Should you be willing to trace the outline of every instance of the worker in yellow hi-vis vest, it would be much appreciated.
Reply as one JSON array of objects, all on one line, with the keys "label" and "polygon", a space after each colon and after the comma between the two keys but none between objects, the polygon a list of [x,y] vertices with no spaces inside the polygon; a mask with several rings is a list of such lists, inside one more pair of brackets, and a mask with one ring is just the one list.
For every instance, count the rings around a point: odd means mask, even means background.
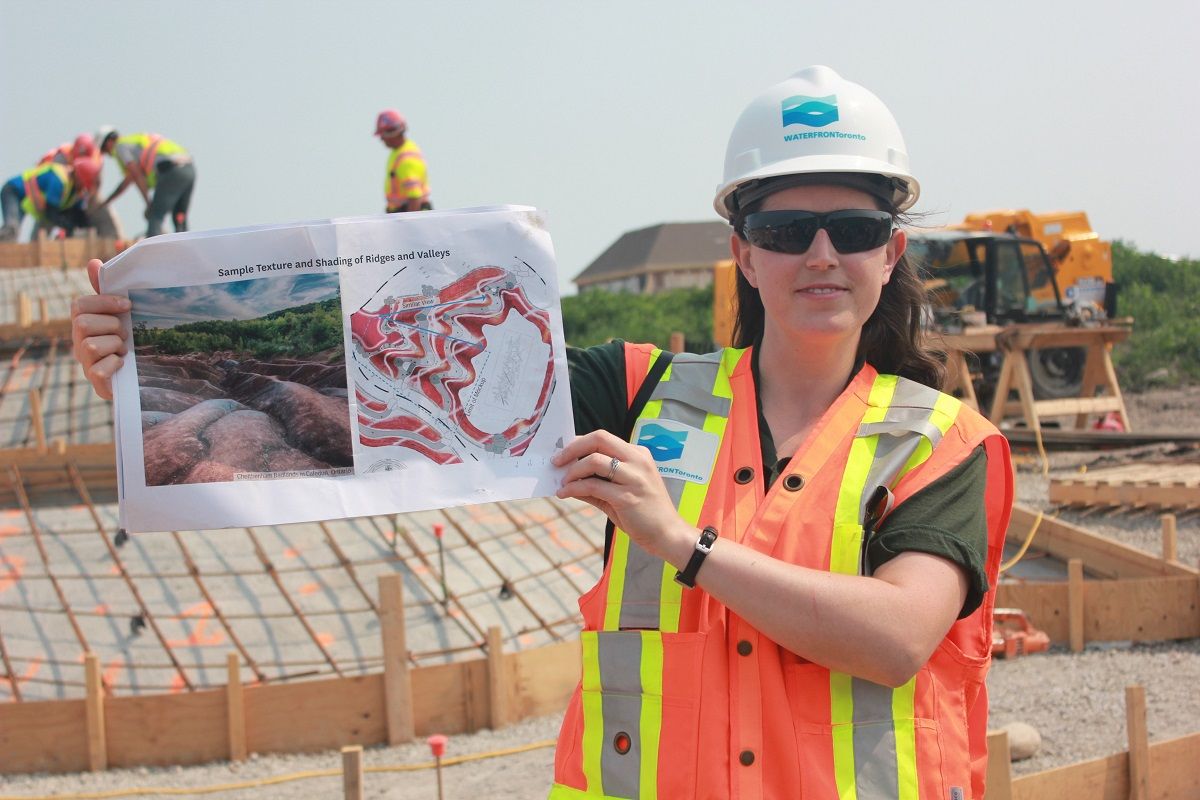
[{"label": "worker in yellow hi-vis vest", "polygon": [[406,138],[407,124],[403,116],[394,109],[386,109],[377,116],[376,134],[391,151],[388,159],[385,189],[388,213],[425,210],[432,209],[426,165],[419,147],[410,139]]},{"label": "worker in yellow hi-vis vest", "polygon": [[105,207],[110,204],[132,183],[137,186],[146,203],[147,237],[162,233],[164,217],[170,212],[176,231],[188,231],[188,212],[196,175],[192,156],[180,145],[157,134],[147,133],[118,136],[112,130],[98,145],[103,153],[114,157],[124,174],[124,179],[104,202]]}]

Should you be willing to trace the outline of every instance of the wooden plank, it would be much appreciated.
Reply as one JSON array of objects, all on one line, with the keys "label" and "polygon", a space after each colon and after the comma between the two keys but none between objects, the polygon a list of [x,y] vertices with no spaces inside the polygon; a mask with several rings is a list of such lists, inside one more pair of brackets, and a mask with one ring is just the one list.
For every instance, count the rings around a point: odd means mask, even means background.
[{"label": "wooden plank", "polygon": [[[1159,575],[1198,575],[1197,570],[1181,564],[1174,564],[1117,541],[1091,533],[1058,519],[1043,517],[1032,546],[1036,550],[1045,552],[1064,562],[1075,557],[1082,559],[1089,573],[1107,577],[1147,577]],[[1020,505],[1014,505],[1008,533],[1015,539],[1024,536],[1036,520],[1036,511]]]},{"label": "wooden plank", "polygon": [[382,674],[327,679],[288,684],[255,686],[246,690],[247,747],[252,752],[308,752],[338,748],[347,744],[368,745],[387,742]]},{"label": "wooden plank", "polygon": [[412,740],[415,736],[412,685],[409,669],[404,612],[402,579],[399,574],[393,573],[379,577],[377,585],[380,627],[384,665],[384,692],[387,741],[392,746]]},{"label": "wooden plank", "polygon": [[1200,487],[1181,483],[1116,483],[1069,481],[1051,479],[1048,494],[1049,502],[1065,505],[1079,505],[1104,507],[1117,506],[1149,506],[1159,508],[1189,509],[1200,505]]},{"label": "wooden plank", "polygon": [[503,640],[500,628],[496,625],[487,629],[487,653],[489,700],[489,726],[494,730],[498,730],[508,725],[509,693],[511,688],[503,646]]},{"label": "wooden plank", "polygon": [[0,449],[0,467],[15,466],[23,469],[41,467],[60,467],[68,463],[74,463],[82,469],[101,467],[106,467],[115,471],[115,448],[112,442],[89,444],[68,444],[61,452],[49,447],[45,453],[31,447]]},{"label": "wooden plank", "polygon": [[228,756],[231,761],[245,760],[247,755],[244,694],[240,673],[240,661],[237,653],[228,653],[227,658],[227,681],[226,688],[227,710],[227,733],[229,744]]},{"label": "wooden plank", "polygon": [[507,657],[513,688],[513,702],[510,719],[516,720],[558,712],[565,708],[581,676],[581,645],[577,639],[528,650],[514,652]]},{"label": "wooden plank", "polygon": [[1194,766],[1200,763],[1200,732],[1189,735],[1151,744],[1149,756],[1149,773],[1152,777],[1151,796],[1154,800],[1167,800],[1177,798],[1200,798],[1200,770]]},{"label": "wooden plank", "polygon": [[1129,788],[1128,777],[1128,753],[1119,753],[1113,755],[1015,778],[1012,784],[1012,800],[1046,800],[1050,798],[1067,798],[1083,800],[1127,800]]},{"label": "wooden plank", "polygon": [[196,764],[228,758],[230,751],[228,736],[227,699],[225,688],[177,693],[110,698],[107,702],[109,765],[113,767],[128,767],[146,765]]},{"label": "wooden plank", "polygon": [[9,703],[0,704],[0,774],[80,772],[89,769],[88,746],[88,725],[86,703],[83,699]]},{"label": "wooden plank", "polygon": [[95,653],[86,652],[84,658],[85,669],[87,750],[88,762],[88,770],[97,771],[106,769],[110,762],[110,745],[107,739],[104,690],[102,685],[99,658]]},{"label": "wooden plank", "polygon": [[1148,736],[1144,687],[1136,685],[1126,686],[1126,721],[1129,761],[1130,800],[1150,800],[1150,790]]},{"label": "wooden plank", "polygon": [[1073,558],[1068,561],[1068,613],[1069,645],[1072,652],[1081,652],[1085,646],[1084,623],[1085,619],[1084,606],[1084,594],[1083,563],[1081,559]]},{"label": "wooden plank", "polygon": [[984,800],[1013,800],[1012,788],[1011,755],[1008,732],[1002,730],[987,733],[987,751],[988,757],[985,781],[985,791]]},{"label": "wooden plank", "polygon": [[1156,641],[1200,637],[1200,580],[1188,577],[1152,578],[1086,582],[1084,592],[1085,637],[1090,641]]},{"label": "wooden plank", "polygon": [[412,672],[414,707],[414,723],[418,737],[437,733],[452,734],[475,731],[489,725],[487,661],[480,659],[423,667]]},{"label": "wooden plank", "polygon": [[1052,400],[1040,400],[1032,403],[1033,412],[1039,417],[1051,417],[1083,414],[1088,415],[1103,413],[1111,411],[1121,411],[1123,407],[1119,397],[1097,397],[1064,398]]},{"label": "wooden plank", "polygon": [[1040,582],[1014,583],[1002,582],[997,589],[996,606],[1004,608],[1018,608],[1026,613],[1034,627],[1044,631],[1050,638],[1052,642],[1061,643],[1069,641],[1068,609],[1068,595],[1066,582]]}]

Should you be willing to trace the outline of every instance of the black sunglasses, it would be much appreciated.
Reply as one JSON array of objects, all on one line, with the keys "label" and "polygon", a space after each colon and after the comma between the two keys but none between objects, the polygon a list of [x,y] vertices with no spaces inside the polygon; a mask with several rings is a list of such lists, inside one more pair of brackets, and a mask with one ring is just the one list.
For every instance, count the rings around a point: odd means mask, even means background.
[{"label": "black sunglasses", "polygon": [[826,230],[833,246],[841,254],[859,253],[877,248],[889,242],[892,231],[892,216],[888,212],[864,209],[849,209],[823,213],[795,210],[757,211],[746,216],[741,228],[741,235],[752,245],[770,251],[791,254],[803,254],[810,248],[819,229]]}]

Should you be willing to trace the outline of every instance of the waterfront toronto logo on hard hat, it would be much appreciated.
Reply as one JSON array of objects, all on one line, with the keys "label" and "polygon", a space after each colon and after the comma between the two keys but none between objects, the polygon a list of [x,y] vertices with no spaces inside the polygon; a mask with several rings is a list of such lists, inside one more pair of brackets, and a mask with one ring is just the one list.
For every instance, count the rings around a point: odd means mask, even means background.
[{"label": "waterfront toronto logo on hard hat", "polygon": [[822,127],[839,120],[836,94],[823,97],[813,97],[801,95],[785,98],[782,102],[782,123],[784,127],[795,124],[811,127]]},{"label": "waterfront toronto logo on hard hat", "polygon": [[648,419],[639,421],[635,428],[633,441],[649,450],[660,474],[665,477],[685,480],[698,483],[707,483],[710,479],[720,441],[716,434],[672,420],[662,419]]}]

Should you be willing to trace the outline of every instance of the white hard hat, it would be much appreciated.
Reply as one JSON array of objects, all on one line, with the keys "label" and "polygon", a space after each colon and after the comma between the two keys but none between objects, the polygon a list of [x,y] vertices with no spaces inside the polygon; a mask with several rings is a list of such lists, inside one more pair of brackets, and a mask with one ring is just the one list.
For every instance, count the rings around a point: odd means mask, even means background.
[{"label": "white hard hat", "polygon": [[753,181],[780,176],[819,173],[855,173],[880,176],[891,181],[891,200],[901,212],[913,205],[919,196],[919,183],[910,175],[907,151],[897,123],[881,100],[862,86],[843,79],[828,66],[811,66],[764,91],[745,108],[733,128],[726,151],[723,182],[718,186],[713,207],[726,220],[737,210],[736,190]]}]

